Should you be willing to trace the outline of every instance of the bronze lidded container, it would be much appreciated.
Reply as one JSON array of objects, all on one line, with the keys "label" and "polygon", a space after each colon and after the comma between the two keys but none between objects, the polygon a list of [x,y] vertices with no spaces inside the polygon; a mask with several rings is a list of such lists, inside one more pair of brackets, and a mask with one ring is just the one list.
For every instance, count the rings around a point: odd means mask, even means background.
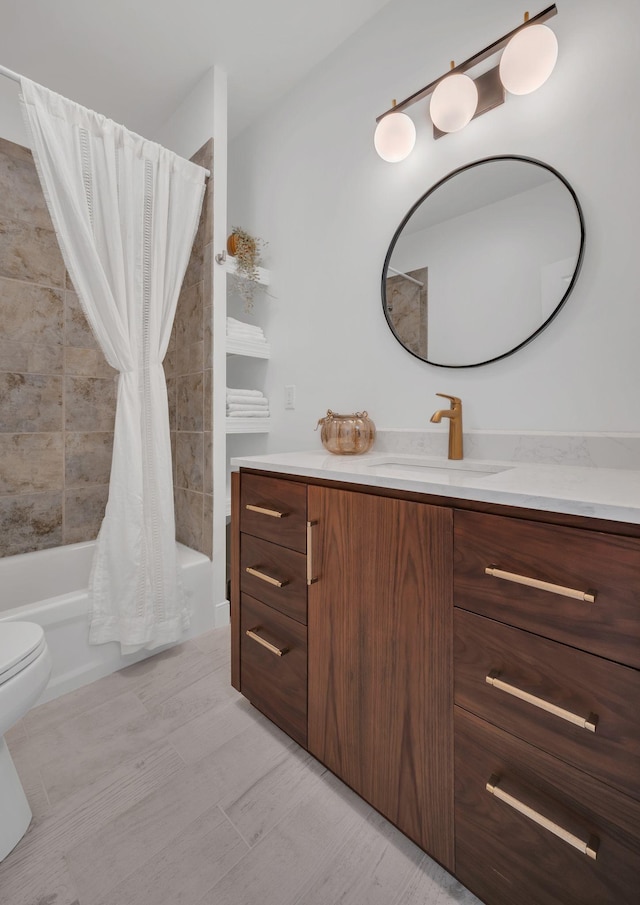
[{"label": "bronze lidded container", "polygon": [[328,409],[326,417],[319,419],[317,427],[321,425],[321,439],[324,446],[329,452],[340,455],[362,454],[368,451],[372,446],[375,438],[375,426],[366,411],[343,415],[337,414]]}]

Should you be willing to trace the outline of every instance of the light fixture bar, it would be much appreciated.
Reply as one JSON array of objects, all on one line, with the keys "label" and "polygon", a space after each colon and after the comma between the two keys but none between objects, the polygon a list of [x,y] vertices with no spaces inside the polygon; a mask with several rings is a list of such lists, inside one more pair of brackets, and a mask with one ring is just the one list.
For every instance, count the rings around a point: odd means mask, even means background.
[{"label": "light fixture bar", "polygon": [[463,73],[487,59],[505,47],[511,38],[521,30],[534,24],[542,24],[557,14],[557,7],[555,3],[536,15],[531,17],[508,33],[471,57],[449,70],[426,86],[402,101],[394,105],[376,118],[376,122],[380,122],[387,114],[401,112],[410,106],[429,96],[442,79],[454,73]]}]

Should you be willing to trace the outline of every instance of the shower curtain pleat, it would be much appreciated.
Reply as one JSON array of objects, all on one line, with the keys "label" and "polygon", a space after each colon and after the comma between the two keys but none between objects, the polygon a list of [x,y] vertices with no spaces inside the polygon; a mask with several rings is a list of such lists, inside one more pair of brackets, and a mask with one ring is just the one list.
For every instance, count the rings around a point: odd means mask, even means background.
[{"label": "shower curtain pleat", "polygon": [[167,348],[180,290],[198,224],[204,192],[206,170],[43,87],[23,78],[21,82],[21,100],[39,176],[69,274],[88,320],[108,363],[119,371],[113,453],[108,504],[98,538],[90,583],[90,644],[119,641],[123,654],[176,641],[190,622],[177,567],[167,391],[162,363]]}]

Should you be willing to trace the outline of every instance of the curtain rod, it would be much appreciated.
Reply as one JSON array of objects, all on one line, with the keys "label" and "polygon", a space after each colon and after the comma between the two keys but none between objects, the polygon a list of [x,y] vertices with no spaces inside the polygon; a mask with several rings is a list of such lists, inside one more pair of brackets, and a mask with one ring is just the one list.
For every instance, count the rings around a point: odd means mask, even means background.
[{"label": "curtain rod", "polygon": [[[0,75],[4,76],[19,83],[20,83],[21,77],[20,75],[5,67],[0,65]],[[209,170],[204,167],[205,173],[207,178],[210,178],[211,174]]]},{"label": "curtain rod", "polygon": [[20,76],[16,73],[10,70],[3,66],[0,66],[0,74],[13,80],[20,83]]}]

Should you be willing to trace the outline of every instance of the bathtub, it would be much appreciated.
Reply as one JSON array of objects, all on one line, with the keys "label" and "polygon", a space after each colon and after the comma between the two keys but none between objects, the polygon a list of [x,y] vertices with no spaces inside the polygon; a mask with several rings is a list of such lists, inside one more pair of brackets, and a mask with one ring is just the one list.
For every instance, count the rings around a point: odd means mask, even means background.
[{"label": "bathtub", "polygon": [[[39,703],[45,702],[153,654],[158,651],[140,651],[133,655],[121,656],[118,642],[92,646],[88,644],[88,583],[95,542],[84,542],[71,545],[0,558],[0,628],[3,621],[31,621],[39,624],[44,628],[53,663],[51,679]],[[191,615],[191,627],[182,640],[202,633],[222,623],[220,607],[215,607],[212,598],[212,563],[205,555],[177,543],[178,558]]]}]

